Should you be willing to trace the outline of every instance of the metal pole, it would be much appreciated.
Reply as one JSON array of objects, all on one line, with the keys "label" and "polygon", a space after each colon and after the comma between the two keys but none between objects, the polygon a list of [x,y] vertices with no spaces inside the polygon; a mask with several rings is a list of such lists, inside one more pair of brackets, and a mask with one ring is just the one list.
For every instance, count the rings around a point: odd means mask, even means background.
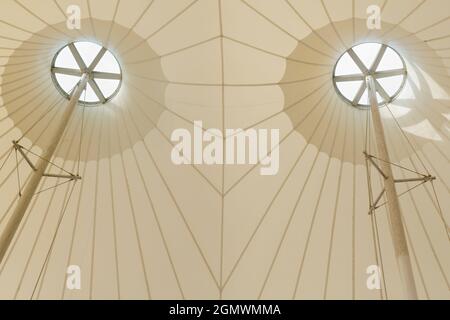
[{"label": "metal pole", "polygon": [[35,194],[41,180],[44,175],[50,161],[71,118],[76,106],[89,78],[88,74],[83,74],[80,81],[75,89],[63,115],[61,121],[50,142],[43,154],[41,159],[38,160],[31,178],[24,191],[22,197],[20,197],[17,205],[13,213],[9,219],[0,237],[0,265],[3,261],[3,259],[18,228],[34,194]]},{"label": "metal pole", "polygon": [[391,225],[391,229],[393,240],[394,249],[400,273],[404,287],[406,298],[410,300],[417,300],[417,293],[412,270],[412,266],[408,250],[398,197],[395,186],[395,181],[393,176],[387,147],[376,95],[376,86],[373,76],[367,76],[366,81],[367,81],[372,118],[376,141],[379,157],[385,161],[380,161],[380,166],[386,177],[384,180],[384,186],[387,199],[387,203]]}]

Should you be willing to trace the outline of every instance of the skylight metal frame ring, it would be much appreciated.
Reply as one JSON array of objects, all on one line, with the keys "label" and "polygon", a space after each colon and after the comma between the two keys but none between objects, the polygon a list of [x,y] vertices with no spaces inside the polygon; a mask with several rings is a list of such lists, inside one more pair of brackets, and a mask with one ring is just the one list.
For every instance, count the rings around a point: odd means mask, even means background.
[{"label": "skylight metal frame ring", "polygon": [[[52,60],[50,69],[52,81],[59,92],[63,96],[70,101],[70,92],[66,92],[61,86],[56,78],[56,74],[62,74],[66,75],[79,76],[81,77],[84,72],[88,72],[90,75],[90,79],[88,82],[96,94],[98,101],[90,102],[81,100],[77,103],[87,106],[96,106],[104,104],[112,100],[117,95],[121,88],[123,80],[123,74],[121,66],[115,55],[105,47],[100,44],[90,41],[88,41],[101,47],[101,49],[92,62],[90,66],[85,66],[83,61],[84,68],[80,65],[76,55],[72,52],[73,48],[79,53],[74,45],[79,41],[74,41],[64,46],[57,51]],[[109,52],[114,58],[117,63],[120,73],[117,74],[108,72],[94,71],[95,67],[101,60],[101,59],[106,52]],[[65,48],[69,48],[71,51],[74,58],[79,66],[78,69],[65,68],[61,67],[56,67],[56,61],[60,54]],[[112,94],[102,99],[96,91],[96,89],[100,90],[101,96],[104,96],[94,79],[102,79],[119,80],[119,84]]]},{"label": "skylight metal frame ring", "polygon": [[[374,77],[375,82],[377,86],[377,91],[384,100],[378,103],[378,106],[383,106],[395,100],[401,92],[405,85],[408,77],[408,74],[405,61],[398,51],[386,44],[374,42],[364,42],[356,45],[347,50],[339,56],[335,65],[334,66],[332,76],[333,85],[338,95],[349,105],[365,110],[370,107],[370,104],[361,104],[360,101],[367,87],[366,79],[365,78],[370,75]],[[363,62],[363,67],[360,66],[361,61],[357,54],[352,50],[356,47],[365,44],[377,44],[381,45],[373,64],[370,69],[367,69]],[[394,69],[390,70],[376,71],[386,52],[387,48],[391,49],[399,57],[402,64],[402,68]],[[360,70],[360,73],[356,74],[342,75],[336,76],[336,69],[338,64],[347,52],[352,60]],[[376,79],[379,79],[391,77],[403,74],[402,82],[397,91],[392,95],[386,94],[384,89]],[[353,81],[357,81],[362,80],[361,86],[355,95],[355,99],[352,101],[343,95],[343,94],[337,85],[338,82]],[[385,95],[387,95],[388,99],[387,100]],[[356,55],[357,60],[354,59]]]}]

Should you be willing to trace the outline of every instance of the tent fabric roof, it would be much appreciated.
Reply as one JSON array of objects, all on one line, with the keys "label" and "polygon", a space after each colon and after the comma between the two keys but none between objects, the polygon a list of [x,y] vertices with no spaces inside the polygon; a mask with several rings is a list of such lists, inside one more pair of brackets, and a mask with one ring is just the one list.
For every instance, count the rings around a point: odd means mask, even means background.
[{"label": "tent fabric roof", "polygon": [[[358,43],[371,41],[389,44],[404,57],[409,72],[406,86],[396,101],[380,110],[393,162],[420,172],[429,172],[437,177],[434,187],[427,183],[400,197],[419,298],[449,299],[450,261],[449,239],[450,203],[450,77],[450,2],[446,0],[263,0],[52,0],[1,0],[0,11],[0,165],[6,160],[12,141],[23,137],[22,144],[38,155],[46,147],[67,101],[59,94],[51,80],[50,67],[54,54],[69,42],[82,40],[99,42],[113,52],[123,68],[123,85],[118,95],[104,106],[77,109],[52,162],[70,172],[79,172],[83,179],[72,187],[71,183],[51,188],[64,180],[45,178],[26,215],[4,264],[0,266],[0,298],[102,299],[195,298],[213,299],[282,298],[394,299],[404,297],[392,247],[386,208],[376,211],[376,231],[368,212],[367,180],[364,159],[367,111],[348,106],[336,95],[331,78],[335,61],[345,50]],[[204,128],[263,128],[280,130],[280,168],[276,176],[260,176],[259,165],[175,165],[169,160],[172,148],[171,133],[178,128],[192,129],[195,121],[202,120]],[[11,156],[0,172],[0,233],[18,200],[16,162]],[[385,290],[367,290],[367,268],[382,262]],[[82,290],[68,290],[65,286],[67,266],[78,265],[82,271]],[[69,30],[66,26],[66,8],[74,4],[82,8],[81,30]],[[382,29],[367,30],[367,6],[375,4],[381,8]],[[32,172],[24,160],[18,159],[22,185]],[[412,177],[410,172],[395,168],[396,177]],[[397,186],[400,193],[414,187],[412,183]],[[381,179],[373,180],[375,190],[380,190]],[[375,245],[381,249],[381,257],[376,255]],[[50,172],[59,173],[60,169],[54,165]],[[369,143],[375,154],[373,138]]]}]

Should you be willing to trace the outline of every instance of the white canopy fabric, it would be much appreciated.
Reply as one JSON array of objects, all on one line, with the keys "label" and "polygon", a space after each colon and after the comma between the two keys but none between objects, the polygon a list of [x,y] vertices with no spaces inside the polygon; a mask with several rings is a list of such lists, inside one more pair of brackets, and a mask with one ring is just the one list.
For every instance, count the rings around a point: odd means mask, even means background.
[{"label": "white canopy fabric", "polygon": [[[333,67],[340,55],[355,44],[371,41],[388,44],[404,57],[409,75],[400,97],[381,111],[392,162],[408,169],[436,176],[436,181],[416,188],[400,197],[418,294],[421,299],[450,299],[450,165],[450,34],[450,2],[446,0],[219,0],[1,0],[0,7],[0,164],[0,233],[18,201],[18,177],[23,187],[32,170],[23,158],[8,157],[13,140],[20,140],[34,162],[46,147],[67,102],[54,87],[49,67],[57,51],[72,41],[94,41],[113,51],[123,70],[123,83],[118,95],[104,106],[78,108],[58,147],[49,172],[59,174],[62,169],[82,175],[81,182],[60,184],[66,180],[44,177],[0,270],[0,299],[201,299],[403,299],[385,206],[377,210],[375,217],[369,216],[368,185],[363,150],[377,154],[372,134],[367,140],[367,111],[347,105],[336,93],[332,80]],[[171,133],[179,127],[194,131],[194,121],[202,121],[205,129],[280,129],[280,164],[277,176],[261,176],[258,165],[174,165],[170,158],[172,148]],[[81,267],[81,291],[66,288],[66,270],[72,264]],[[69,5],[79,5],[82,15],[81,30],[68,30],[66,11]],[[382,290],[368,290],[368,266],[379,265],[383,273]],[[377,4],[381,9],[381,30],[367,29],[367,7]],[[381,180],[372,167],[373,192],[381,191]],[[398,179],[414,177],[412,172],[394,167]],[[397,185],[400,194],[418,184],[414,182]]]}]

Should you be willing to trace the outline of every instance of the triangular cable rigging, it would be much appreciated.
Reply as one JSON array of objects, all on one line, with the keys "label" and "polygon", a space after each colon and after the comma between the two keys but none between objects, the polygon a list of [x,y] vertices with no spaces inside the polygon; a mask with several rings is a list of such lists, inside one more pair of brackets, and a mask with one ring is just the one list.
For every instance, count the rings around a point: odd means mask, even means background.
[{"label": "triangular cable rigging", "polygon": [[[424,164],[423,160],[421,160],[418,154],[414,149],[409,139],[405,137],[407,142],[415,153],[425,170],[426,174],[421,173],[415,170],[380,158],[371,154],[370,145],[371,134],[370,127],[370,111],[368,111],[366,122],[365,145],[364,156],[365,156],[367,171],[369,195],[370,206],[369,210],[369,214],[375,213],[375,210],[388,203],[386,201],[380,205],[378,204],[385,192],[383,189],[374,201],[373,191],[371,183],[370,170],[370,166],[374,166],[383,178],[386,179],[387,177],[378,164],[377,161],[387,163],[390,165],[417,175],[419,177],[406,179],[394,179],[394,183],[398,183],[419,182],[419,184],[398,195],[399,197],[415,189],[421,185],[428,182],[433,182],[436,178],[429,173]],[[403,131],[394,116],[395,122],[404,136]],[[388,109],[390,111],[388,104],[384,104]],[[367,150],[368,146],[370,150]]]},{"label": "triangular cable rigging", "polygon": [[[64,182],[55,184],[54,186],[42,190],[35,194],[36,195],[41,193],[58,187],[72,181],[80,180],[81,178],[79,171],[81,159],[81,153],[83,137],[84,121],[86,104],[84,101],[83,104],[82,119],[77,161],[77,173],[75,174],[70,172],[59,166],[50,160],[44,158],[31,150],[33,145],[29,148],[24,147],[20,142],[26,135],[28,133],[54,109],[61,102],[62,98],[46,109],[46,112],[25,131],[18,140],[14,140],[12,148],[2,164],[0,170],[3,168],[13,152],[15,152],[17,180],[19,197],[21,197],[22,186],[20,176],[20,172],[18,156],[20,154],[24,160],[28,163],[29,167],[34,171],[36,171],[36,167],[29,157],[30,154],[46,162],[51,166],[58,168],[66,174],[60,174],[44,173],[44,177],[68,179]],[[86,98],[86,90],[85,88],[84,93]],[[74,91],[75,87],[71,90],[71,93]]]}]

